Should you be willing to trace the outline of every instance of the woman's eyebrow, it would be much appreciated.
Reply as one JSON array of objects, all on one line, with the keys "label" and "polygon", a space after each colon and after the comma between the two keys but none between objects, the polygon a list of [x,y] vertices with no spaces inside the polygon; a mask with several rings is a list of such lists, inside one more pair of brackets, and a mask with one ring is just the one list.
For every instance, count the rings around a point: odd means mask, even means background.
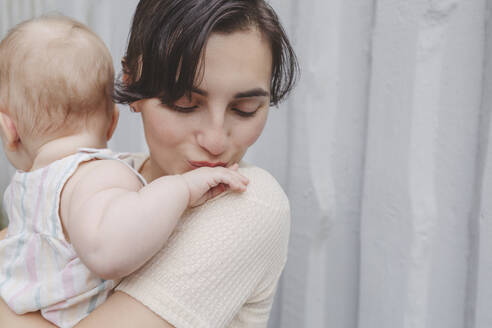
[{"label": "woman's eyebrow", "polygon": [[261,88],[257,88],[243,92],[240,92],[235,95],[234,98],[241,98],[260,97],[268,97],[269,95],[269,93],[265,90]]},{"label": "woman's eyebrow", "polygon": [[[260,97],[269,97],[269,92],[262,88],[256,88],[247,91],[236,93],[234,96],[235,99],[243,98]],[[208,96],[208,93],[204,90],[194,87],[193,86],[192,91],[193,92],[203,96]]]}]

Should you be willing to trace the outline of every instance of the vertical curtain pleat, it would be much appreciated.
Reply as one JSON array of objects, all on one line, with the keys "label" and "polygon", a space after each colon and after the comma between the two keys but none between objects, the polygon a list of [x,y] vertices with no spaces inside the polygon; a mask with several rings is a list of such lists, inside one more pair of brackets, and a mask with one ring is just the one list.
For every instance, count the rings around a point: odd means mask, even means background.
[{"label": "vertical curtain pleat", "polygon": [[[361,254],[358,328],[381,327],[486,327],[490,325],[474,325],[472,304],[476,303],[475,288],[477,267],[486,262],[473,261],[477,251],[476,199],[481,197],[479,187],[481,183],[479,158],[483,157],[485,150],[480,132],[484,111],[489,111],[482,102],[484,83],[483,65],[485,57],[484,42],[486,35],[484,30],[487,14],[485,1],[449,1],[411,2],[378,0],[375,10],[375,27],[373,38],[367,144],[364,172],[363,202],[361,221]],[[488,308],[492,300],[488,299],[485,304]]]}]

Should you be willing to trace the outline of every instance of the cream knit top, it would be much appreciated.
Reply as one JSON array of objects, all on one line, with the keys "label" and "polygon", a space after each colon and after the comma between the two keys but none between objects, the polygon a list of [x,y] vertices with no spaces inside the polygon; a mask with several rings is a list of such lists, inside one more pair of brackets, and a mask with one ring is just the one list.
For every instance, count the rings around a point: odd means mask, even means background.
[{"label": "cream knit top", "polygon": [[251,181],[243,194],[227,193],[186,212],[164,248],[139,270],[123,280],[117,289],[130,295],[177,328],[224,327],[266,327],[277,285],[286,261],[290,226],[290,213],[288,199],[276,180],[265,170],[242,163],[239,171]]}]

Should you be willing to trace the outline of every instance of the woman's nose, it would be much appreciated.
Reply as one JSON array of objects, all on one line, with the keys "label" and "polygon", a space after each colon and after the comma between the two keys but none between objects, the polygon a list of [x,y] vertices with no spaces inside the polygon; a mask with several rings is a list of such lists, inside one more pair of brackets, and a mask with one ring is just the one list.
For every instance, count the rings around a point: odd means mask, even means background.
[{"label": "woman's nose", "polygon": [[225,152],[227,148],[228,137],[228,133],[224,123],[223,119],[217,119],[207,124],[202,125],[201,130],[197,137],[198,144],[209,153],[214,156],[218,156]]}]

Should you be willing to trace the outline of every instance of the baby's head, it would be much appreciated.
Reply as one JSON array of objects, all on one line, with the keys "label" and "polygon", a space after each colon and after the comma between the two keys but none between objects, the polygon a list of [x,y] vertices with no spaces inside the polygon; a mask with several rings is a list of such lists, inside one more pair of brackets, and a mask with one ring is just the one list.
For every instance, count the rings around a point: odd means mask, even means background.
[{"label": "baby's head", "polygon": [[114,106],[112,100],[114,73],[111,55],[101,39],[86,26],[72,19],[59,15],[54,16],[44,16],[23,22],[10,31],[0,44],[0,109],[2,121],[8,117],[14,125],[20,142],[26,144],[36,140],[40,143],[77,133],[86,128],[95,133],[103,133],[113,114]]}]

